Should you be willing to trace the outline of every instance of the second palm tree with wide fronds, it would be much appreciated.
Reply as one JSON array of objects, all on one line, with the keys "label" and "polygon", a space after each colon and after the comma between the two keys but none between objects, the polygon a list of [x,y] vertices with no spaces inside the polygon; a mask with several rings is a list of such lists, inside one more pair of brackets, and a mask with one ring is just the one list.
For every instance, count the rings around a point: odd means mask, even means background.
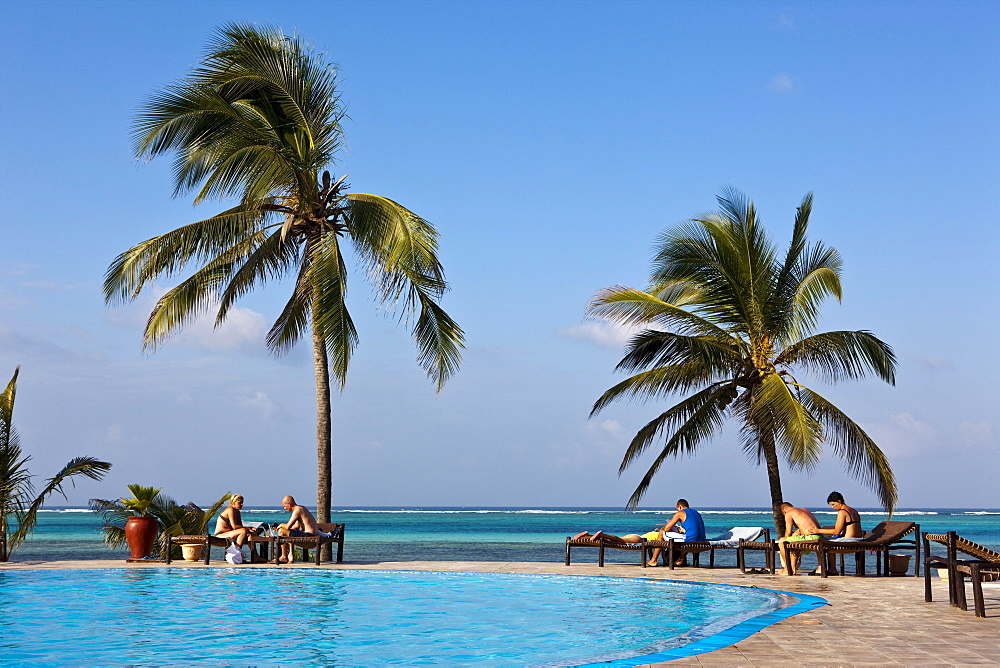
[{"label": "second palm tree with wide fronds", "polygon": [[898,501],[895,479],[887,458],[867,433],[825,397],[804,383],[803,373],[831,382],[874,376],[894,385],[896,359],[890,347],[867,331],[815,332],[821,303],[828,297],[841,298],[841,258],[835,249],[806,240],[813,195],[806,196],[797,211],[791,242],[782,255],[767,236],[752,202],[733,190],[719,197],[719,211],[666,231],[658,240],[650,287],[644,291],[616,285],[598,292],[588,310],[589,315],[638,329],[617,369],[635,374],[606,391],[595,404],[592,415],[618,400],[654,401],[675,394],[688,395],[640,429],[627,448],[619,472],[636,462],[655,443],[663,443],[630,499],[629,506],[635,508],[666,459],[693,453],[719,432],[728,418],[740,425],[743,451],[753,461],[766,467],[776,528],[782,534],[780,459],[793,469],[809,469],[818,463],[824,442],[835,452],[849,472],[872,488],[890,514]]},{"label": "second palm tree with wide fronds", "polygon": [[121,254],[108,269],[104,287],[108,303],[133,300],[156,279],[172,276],[193,265],[195,270],[155,303],[145,329],[145,346],[153,350],[173,332],[209,310],[215,310],[216,325],[222,324],[236,300],[266,281],[293,276],[292,294],[267,336],[267,344],[274,353],[284,353],[308,332],[313,344],[317,393],[318,520],[329,522],[331,487],[330,373],[342,389],[358,337],[345,301],[348,275],[345,251],[359,259],[382,301],[410,321],[420,363],[439,390],[459,366],[464,333],[439,304],[447,286],[437,254],[437,232],[429,222],[388,198],[348,191],[343,176],[336,180],[327,170],[342,149],[341,110],[334,67],[297,37],[287,37],[279,29],[233,24],[220,28],[200,65],[185,78],[153,95],[134,123],[135,155],[142,160],[173,153],[175,194],[194,191],[196,203],[212,198],[235,198],[239,203],[223,212],[148,240]]}]

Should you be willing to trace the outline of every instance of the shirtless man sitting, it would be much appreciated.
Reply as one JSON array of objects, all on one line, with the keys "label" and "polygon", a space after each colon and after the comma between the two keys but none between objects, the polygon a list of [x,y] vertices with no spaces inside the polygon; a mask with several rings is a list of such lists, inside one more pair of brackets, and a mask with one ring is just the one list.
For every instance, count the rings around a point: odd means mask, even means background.
[{"label": "shirtless man sitting", "polygon": [[[306,537],[318,535],[318,526],[314,517],[306,507],[297,504],[292,496],[288,495],[282,498],[282,507],[287,511],[292,512],[288,522],[280,524],[278,528],[278,535],[286,537]],[[280,563],[294,563],[294,552],[291,545],[282,543]]]},{"label": "shirtless man sitting", "polygon": [[253,530],[242,525],[241,510],[244,504],[244,499],[242,495],[236,494],[231,497],[228,507],[221,512],[217,520],[215,532],[215,536],[230,539],[242,550]]},{"label": "shirtless man sitting", "polygon": [[[782,564],[781,575],[794,575],[799,566],[801,559],[801,553],[788,553],[787,544],[791,542],[820,540],[819,523],[813,514],[805,508],[796,508],[791,503],[785,502],[780,505],[780,509],[785,518],[785,534],[778,539],[779,553]],[[790,573],[786,569],[786,564],[790,565]]]}]

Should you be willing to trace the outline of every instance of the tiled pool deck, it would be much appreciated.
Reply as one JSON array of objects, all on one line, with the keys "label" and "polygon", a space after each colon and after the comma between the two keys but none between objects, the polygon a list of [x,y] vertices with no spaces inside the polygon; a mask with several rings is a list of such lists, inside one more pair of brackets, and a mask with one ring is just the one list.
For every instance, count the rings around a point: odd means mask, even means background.
[{"label": "tiled pool deck", "polygon": [[[626,577],[645,577],[751,586],[819,596],[829,604],[780,621],[729,647],[660,665],[681,666],[713,666],[746,665],[765,666],[1000,665],[1000,589],[995,584],[985,589],[987,618],[976,618],[971,608],[972,594],[969,587],[970,611],[962,611],[948,605],[946,584],[936,577],[933,582],[934,603],[923,602],[923,579],[882,577],[787,577],[764,575],[743,575],[737,569],[665,568],[642,568],[633,564],[608,564],[602,569],[593,564],[526,563],[504,562],[383,562],[345,564],[321,567],[516,573],[546,573]],[[111,568],[134,567],[121,561],[21,562],[0,564],[2,570],[26,568]],[[201,563],[174,562],[170,567],[205,568]],[[297,564],[280,568],[316,568],[310,564]],[[221,560],[210,567],[231,567]],[[167,567],[162,564],[147,564],[144,568]],[[255,564],[239,568],[259,568]]]}]

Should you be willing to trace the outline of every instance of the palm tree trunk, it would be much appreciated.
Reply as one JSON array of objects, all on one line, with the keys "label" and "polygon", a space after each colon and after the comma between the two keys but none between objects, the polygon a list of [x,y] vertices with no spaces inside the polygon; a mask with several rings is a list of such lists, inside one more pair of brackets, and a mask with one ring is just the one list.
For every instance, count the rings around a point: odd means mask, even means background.
[{"label": "palm tree trunk", "polygon": [[321,523],[330,522],[331,498],[332,483],[331,478],[331,399],[328,360],[326,342],[320,334],[314,320],[313,330],[314,359],[316,382],[317,412],[317,465],[318,471],[317,494],[317,521]]},{"label": "palm tree trunk", "polygon": [[783,502],[781,487],[779,465],[773,434],[764,431],[759,439],[767,468],[771,499],[774,525],[776,530],[776,538],[784,535],[785,525],[785,518],[779,507]]}]

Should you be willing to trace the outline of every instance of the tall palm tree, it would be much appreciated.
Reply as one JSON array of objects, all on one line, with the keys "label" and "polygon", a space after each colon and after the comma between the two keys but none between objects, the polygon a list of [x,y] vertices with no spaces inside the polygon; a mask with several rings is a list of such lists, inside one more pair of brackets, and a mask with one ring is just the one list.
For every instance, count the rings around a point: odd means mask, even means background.
[{"label": "tall palm tree", "polygon": [[[32,481],[33,477],[27,467],[30,457],[21,452],[19,436],[13,425],[13,412],[19,368],[17,366],[11,380],[0,397],[0,561],[7,561],[10,555],[34,530],[37,524],[37,513],[49,496],[55,492],[64,496],[63,483],[79,475],[95,480],[101,480],[112,465],[91,457],[78,457],[71,460],[51,478],[36,496]],[[17,529],[10,534],[11,523],[17,523]]]},{"label": "tall palm tree", "polygon": [[335,180],[326,169],[342,149],[341,110],[334,67],[297,37],[287,37],[277,28],[230,24],[218,29],[201,64],[183,79],[154,94],[136,118],[133,135],[135,156],[143,160],[173,152],[175,195],[195,190],[195,204],[211,198],[236,198],[239,203],[221,213],[145,241],[121,254],[108,269],[104,286],[106,302],[131,301],[156,278],[176,275],[191,263],[198,268],[156,302],[146,325],[144,347],[154,350],[171,333],[210,309],[216,309],[216,327],[223,322],[235,301],[266,280],[294,275],[292,294],[267,336],[267,345],[276,355],[285,352],[310,330],[314,350],[317,397],[318,520],[329,521],[331,486],[330,371],[342,390],[358,336],[345,302],[348,272],[344,254],[346,243],[366,272],[382,301],[410,322],[420,364],[439,389],[459,367],[464,333],[438,304],[447,287],[437,253],[437,230],[427,221],[392,200],[377,195],[348,192],[343,176]]},{"label": "tall palm tree", "polygon": [[622,325],[643,328],[630,342],[617,370],[637,373],[606,391],[594,405],[592,416],[617,400],[656,400],[673,393],[692,393],[641,428],[627,447],[619,473],[635,462],[656,440],[665,442],[628,502],[635,508],[666,458],[692,453],[719,432],[728,416],[740,424],[743,450],[750,459],[766,465],[776,528],[780,534],[783,528],[779,454],[792,469],[809,469],[818,463],[823,442],[828,443],[850,473],[872,488],[890,514],[897,501],[895,480],[887,458],[865,431],[795,374],[800,370],[831,382],[874,375],[893,385],[896,359],[891,348],[868,331],[815,332],[821,303],[829,296],[841,299],[841,257],[835,249],[807,242],[806,234],[813,198],[808,193],[797,210],[790,246],[783,258],[766,235],[753,203],[734,190],[718,196],[719,211],[666,231],[658,240],[650,287],[646,292],[616,285],[597,292],[587,313]]}]

